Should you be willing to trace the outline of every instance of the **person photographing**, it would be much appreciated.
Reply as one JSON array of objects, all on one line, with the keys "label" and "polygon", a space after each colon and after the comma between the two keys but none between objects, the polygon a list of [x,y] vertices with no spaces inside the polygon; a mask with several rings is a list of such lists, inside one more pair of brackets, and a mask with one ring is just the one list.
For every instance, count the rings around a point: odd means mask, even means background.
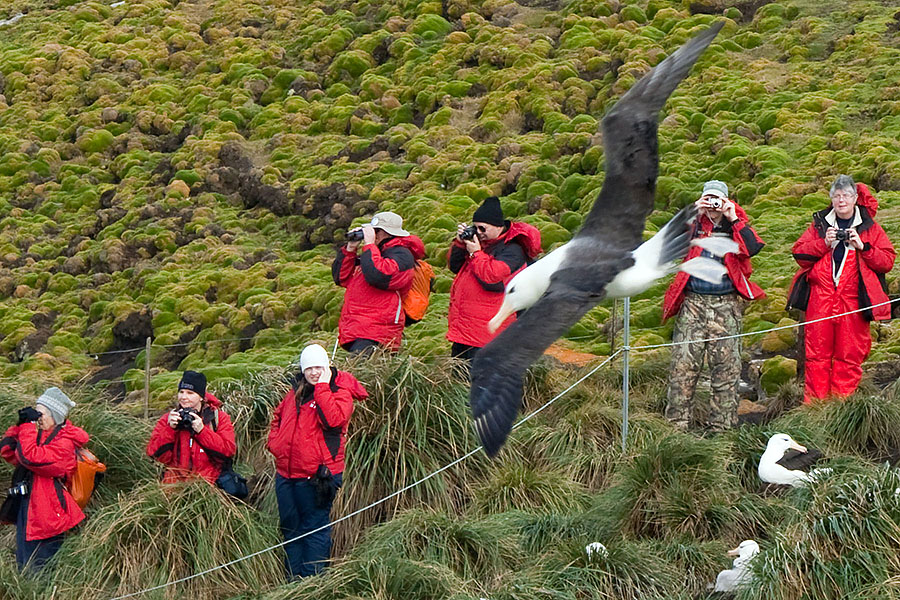
[{"label": "person photographing", "polygon": [[62,544],[64,534],[80,523],[86,517],[63,483],[76,467],[76,450],[89,442],[89,436],[84,430],[73,425],[67,418],[69,411],[75,405],[61,389],[51,386],[38,397],[34,406],[19,410],[17,424],[7,429],[0,441],[0,457],[15,466],[11,488],[0,512],[4,521],[16,523],[16,563],[20,570],[39,571],[58,551]]}]

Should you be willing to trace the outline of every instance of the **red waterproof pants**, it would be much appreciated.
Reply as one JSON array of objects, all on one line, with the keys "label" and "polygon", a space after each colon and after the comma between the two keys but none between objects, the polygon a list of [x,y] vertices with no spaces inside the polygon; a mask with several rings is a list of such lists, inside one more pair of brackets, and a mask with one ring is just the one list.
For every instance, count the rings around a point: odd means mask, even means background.
[{"label": "red waterproof pants", "polygon": [[[805,328],[805,350],[806,354],[804,402],[808,403],[815,399],[823,399],[829,397],[845,397],[851,395],[856,389],[862,376],[862,364],[871,350],[871,337],[869,323],[862,316],[862,312],[810,324]],[[846,312],[859,308],[857,296],[847,297],[836,294],[834,290],[823,291],[813,287],[806,317],[808,321]]]}]

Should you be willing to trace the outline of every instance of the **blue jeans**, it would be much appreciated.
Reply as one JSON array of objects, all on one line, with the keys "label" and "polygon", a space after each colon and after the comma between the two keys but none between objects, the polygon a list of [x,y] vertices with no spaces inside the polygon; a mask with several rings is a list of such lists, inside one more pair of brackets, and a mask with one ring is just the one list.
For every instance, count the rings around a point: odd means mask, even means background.
[{"label": "blue jeans", "polygon": [[[311,479],[292,479],[276,474],[275,485],[282,535],[288,540],[328,524],[333,501],[322,507],[317,504],[315,487]],[[322,530],[284,545],[286,555],[285,564],[288,579],[313,575],[321,572],[330,556],[331,546],[331,527]],[[333,482],[339,487],[342,482],[342,474],[336,474]]]},{"label": "blue jeans", "polygon": [[46,539],[26,541],[26,530],[28,507],[30,500],[30,495],[22,498],[17,516],[16,529],[16,562],[19,570],[27,570],[33,572],[37,572],[41,570],[47,561],[51,559],[61,547],[63,540],[63,533]]}]

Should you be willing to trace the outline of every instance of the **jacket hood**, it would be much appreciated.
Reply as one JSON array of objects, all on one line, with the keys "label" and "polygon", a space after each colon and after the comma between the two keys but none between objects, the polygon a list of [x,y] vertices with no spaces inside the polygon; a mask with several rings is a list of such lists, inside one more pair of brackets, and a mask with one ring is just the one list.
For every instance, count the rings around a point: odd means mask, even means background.
[{"label": "jacket hood", "polygon": [[89,440],[89,436],[85,430],[72,424],[71,421],[67,420],[58,435],[72,440],[76,447],[83,447]]},{"label": "jacket hood", "polygon": [[529,224],[520,222],[511,222],[509,228],[501,238],[507,243],[514,241],[522,246],[529,259],[533,259],[539,255],[542,251],[540,231],[535,227]]},{"label": "jacket hood", "polygon": [[340,387],[346,389],[350,392],[352,397],[356,400],[363,400],[368,398],[368,393],[361,383],[352,375],[350,373],[342,371],[338,371],[335,383]]},{"label": "jacket hood", "polygon": [[401,237],[394,237],[388,240],[384,243],[383,248],[400,247],[406,247],[413,255],[415,259],[420,260],[425,258],[425,246],[422,240],[418,236],[412,235]]},{"label": "jacket hood", "polygon": [[861,183],[856,183],[858,197],[857,198],[857,205],[865,208],[870,216],[873,217],[876,215],[878,208],[878,201],[865,184]]},{"label": "jacket hood", "polygon": [[222,402],[210,392],[206,392],[204,399],[205,403],[209,406],[215,409],[219,409],[222,405]]}]

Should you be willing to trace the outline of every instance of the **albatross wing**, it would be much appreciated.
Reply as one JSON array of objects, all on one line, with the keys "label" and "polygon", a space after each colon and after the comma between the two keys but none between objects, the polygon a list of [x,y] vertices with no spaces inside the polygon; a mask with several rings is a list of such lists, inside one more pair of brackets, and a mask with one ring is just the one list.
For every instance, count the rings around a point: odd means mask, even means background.
[{"label": "albatross wing", "polygon": [[668,97],[721,28],[721,22],[699,34],[650,71],[621,98],[603,120],[602,127],[606,161],[606,174],[602,189],[583,227],[567,245],[566,260],[551,274],[549,286],[541,298],[509,327],[475,355],[471,372],[470,402],[477,432],[488,455],[495,456],[507,438],[521,403],[524,372],[551,344],[603,298],[607,284],[620,272],[634,265],[632,251],[641,243],[645,219],[653,207],[658,165],[657,120]]}]

